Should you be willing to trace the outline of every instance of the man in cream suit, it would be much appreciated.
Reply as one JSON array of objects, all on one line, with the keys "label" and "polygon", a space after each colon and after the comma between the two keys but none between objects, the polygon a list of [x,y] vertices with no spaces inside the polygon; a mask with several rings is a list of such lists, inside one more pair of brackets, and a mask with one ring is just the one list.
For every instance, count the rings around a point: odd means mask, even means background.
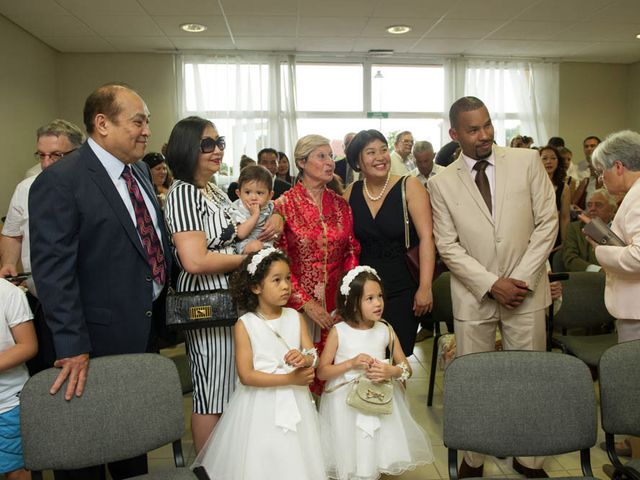
[{"label": "man in cream suit", "polygon": [[[504,349],[519,350],[545,350],[545,309],[551,303],[550,290],[546,269],[546,262],[557,235],[558,222],[554,191],[536,150],[504,148],[493,145],[494,131],[489,113],[482,101],[474,97],[463,97],[455,102],[450,109],[450,136],[460,144],[462,153],[450,166],[429,180],[435,239],[439,253],[451,272],[451,293],[458,355],[495,350],[496,327],[500,327]],[[530,478],[547,476],[542,467],[543,458],[521,458],[514,461],[514,470]],[[460,469],[460,477],[481,477],[484,457],[467,451]]]},{"label": "man in cream suit", "polygon": [[599,144],[593,155],[594,166],[601,172],[605,187],[613,195],[625,195],[610,227],[616,235],[626,243],[625,247],[599,245],[592,242],[597,260],[606,274],[605,303],[608,310],[617,320],[618,341],[623,342],[640,339],[640,133],[626,130],[612,134],[603,143]]}]

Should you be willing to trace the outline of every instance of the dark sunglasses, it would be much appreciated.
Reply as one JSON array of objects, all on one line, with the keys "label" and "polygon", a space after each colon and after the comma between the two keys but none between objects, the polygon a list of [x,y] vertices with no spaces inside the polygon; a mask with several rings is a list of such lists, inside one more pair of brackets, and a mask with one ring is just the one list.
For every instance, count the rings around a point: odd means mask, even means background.
[{"label": "dark sunglasses", "polygon": [[226,146],[225,137],[220,135],[216,140],[210,137],[206,137],[202,139],[200,145],[200,149],[202,153],[210,153],[214,151],[216,146],[221,150],[224,150]]}]

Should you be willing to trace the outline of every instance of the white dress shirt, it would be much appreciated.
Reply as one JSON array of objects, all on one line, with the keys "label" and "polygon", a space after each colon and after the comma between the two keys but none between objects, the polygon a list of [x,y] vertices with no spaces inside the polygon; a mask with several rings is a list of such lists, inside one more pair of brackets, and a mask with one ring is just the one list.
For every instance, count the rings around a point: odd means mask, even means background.
[{"label": "white dress shirt", "polygon": [[[99,145],[90,137],[87,141],[90,147],[106,170],[125,206],[130,216],[139,238],[142,244],[142,240],[137,229],[135,211],[130,196],[126,181],[122,178],[122,174],[126,165]],[[148,210],[158,237],[162,249],[162,234],[159,225],[154,204],[148,195],[145,189],[136,177],[136,171],[132,169],[134,179],[138,183],[139,189],[142,194],[145,204]],[[154,300],[159,296],[164,286],[153,282],[153,296]],[[168,254],[164,252],[165,256]]]}]

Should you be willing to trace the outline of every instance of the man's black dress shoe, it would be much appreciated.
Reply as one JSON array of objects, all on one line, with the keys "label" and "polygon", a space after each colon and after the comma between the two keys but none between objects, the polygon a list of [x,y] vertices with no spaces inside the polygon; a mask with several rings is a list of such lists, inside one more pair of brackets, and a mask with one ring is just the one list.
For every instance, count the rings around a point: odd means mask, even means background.
[{"label": "man's black dress shoe", "polygon": [[483,465],[477,467],[473,467],[467,464],[466,459],[465,461],[464,457],[458,471],[458,479],[469,478],[481,478],[483,475]]},{"label": "man's black dress shoe", "polygon": [[527,478],[549,478],[548,474],[542,469],[532,469],[523,465],[515,458],[513,458],[513,469],[517,472],[523,475]]}]

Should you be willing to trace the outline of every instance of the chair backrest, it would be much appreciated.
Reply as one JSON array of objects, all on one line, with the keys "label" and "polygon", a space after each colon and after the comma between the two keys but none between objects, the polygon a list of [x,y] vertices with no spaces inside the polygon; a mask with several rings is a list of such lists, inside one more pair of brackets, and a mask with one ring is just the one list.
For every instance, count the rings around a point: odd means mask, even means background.
[{"label": "chair backrest", "polygon": [[592,447],[597,440],[596,402],[589,368],[577,358],[558,353],[519,351],[473,353],[456,359],[446,369],[444,387],[444,445],[450,449],[474,451],[495,456],[540,456],[565,453]]},{"label": "chair backrest", "polygon": [[552,272],[556,273],[561,272],[567,272],[567,270],[564,264],[563,259],[562,250],[560,250],[553,253],[551,261],[552,268]]},{"label": "chair backrest", "polygon": [[447,271],[442,273],[437,277],[432,286],[432,292],[434,300],[431,315],[435,322],[445,322],[448,324],[453,324],[453,314],[450,281],[451,283],[450,272]]},{"label": "chair backrest", "polygon": [[599,365],[599,370],[602,424],[603,429],[606,433],[636,435],[640,435],[640,408],[638,408],[638,402],[640,398],[640,340],[619,344],[607,350],[601,357]]},{"label": "chair backrest", "polygon": [[147,452],[180,438],[184,429],[184,413],[180,383],[175,365],[172,361],[157,354],[128,354],[91,359],[85,391],[81,397],[66,402],[62,390],[51,396],[48,391],[60,370],[52,368],[39,373],[26,382],[21,394],[21,424],[26,468],[33,470],[58,469],[75,469],[130,458]]},{"label": "chair backrest", "polygon": [[554,326],[564,328],[573,328],[577,327],[590,328],[612,323],[615,319],[607,311],[604,301],[605,274],[601,272],[571,272],[569,280],[563,282],[562,305],[554,317]]}]

